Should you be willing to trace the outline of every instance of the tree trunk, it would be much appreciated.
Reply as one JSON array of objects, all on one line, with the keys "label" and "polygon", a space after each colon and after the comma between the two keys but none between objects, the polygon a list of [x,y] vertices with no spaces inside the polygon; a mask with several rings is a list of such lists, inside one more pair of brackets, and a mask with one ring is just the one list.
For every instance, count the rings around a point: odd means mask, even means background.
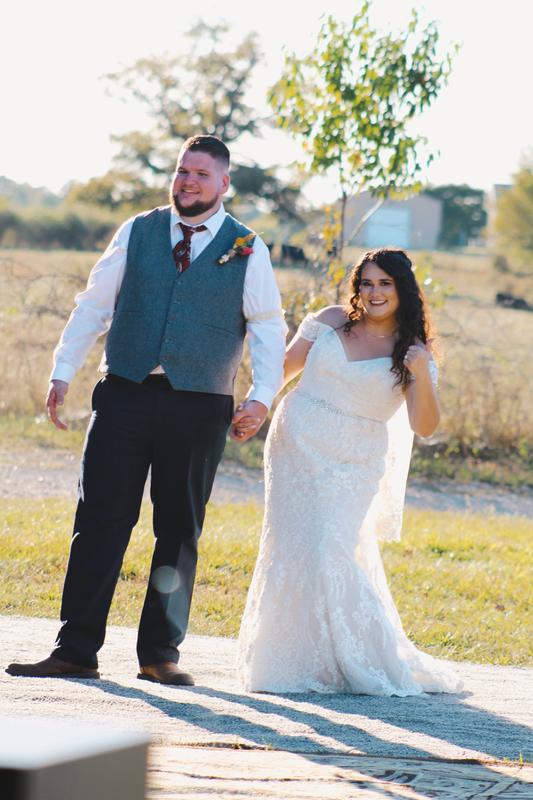
[{"label": "tree trunk", "polygon": [[339,243],[337,255],[341,261],[344,248],[345,243],[344,239],[345,225],[345,220],[347,200],[348,198],[344,189],[341,196],[341,213],[340,226]]},{"label": "tree trunk", "polygon": [[[343,188],[341,196],[341,206],[340,231],[338,241],[336,257],[340,263],[342,263],[344,246],[345,219],[347,200],[348,199],[346,191]],[[336,302],[338,305],[341,292],[341,282],[339,281],[336,285]]]},{"label": "tree trunk", "polygon": [[377,210],[384,204],[385,198],[379,198],[373,206],[363,215],[354,228],[346,240],[344,244],[348,245],[355,237],[360,231],[364,225]]}]

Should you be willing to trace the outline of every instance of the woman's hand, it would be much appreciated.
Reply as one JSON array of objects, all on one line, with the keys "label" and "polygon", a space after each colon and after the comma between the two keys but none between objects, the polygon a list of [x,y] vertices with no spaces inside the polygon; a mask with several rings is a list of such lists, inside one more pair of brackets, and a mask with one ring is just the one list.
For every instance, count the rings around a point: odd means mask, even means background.
[{"label": "woman's hand", "polygon": [[261,402],[247,400],[239,405],[235,410],[230,431],[230,438],[238,442],[242,443],[256,434],[263,423],[268,413],[268,408]]},{"label": "woman's hand", "polygon": [[414,378],[429,374],[429,367],[430,355],[429,344],[425,345],[421,344],[414,344],[409,347],[403,360],[405,365]]}]

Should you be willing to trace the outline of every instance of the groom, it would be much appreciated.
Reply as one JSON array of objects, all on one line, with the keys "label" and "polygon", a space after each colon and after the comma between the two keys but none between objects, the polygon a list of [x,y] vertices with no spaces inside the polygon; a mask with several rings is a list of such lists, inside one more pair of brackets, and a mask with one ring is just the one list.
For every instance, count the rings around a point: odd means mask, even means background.
[{"label": "groom", "polygon": [[[281,383],[286,329],[267,247],[261,239],[223,210],[222,200],[229,187],[229,151],[223,142],[214,136],[200,135],[189,138],[181,148],[171,190],[171,205],[141,213],[123,224],[90,274],[87,289],[76,297],[76,306],[56,347],[47,404],[50,419],[59,430],[67,427],[57,416],[71,381],[98,336],[108,330],[101,370],[106,373],[93,390],[91,417],[82,458],[79,498],[61,608],[61,626],[52,656],[33,664],[11,664],[6,671],[15,676],[99,678],[97,654],[104,641],[107,617],[131,532],[137,521],[149,468],[155,544],[148,585],[136,643],[141,678],[163,684],[193,685],[193,676],[178,669],[179,647],[186,634],[197,560],[197,547],[207,504],[230,424],[233,438],[243,442],[259,428]],[[233,416],[233,383],[248,333],[254,381],[246,400]]]}]

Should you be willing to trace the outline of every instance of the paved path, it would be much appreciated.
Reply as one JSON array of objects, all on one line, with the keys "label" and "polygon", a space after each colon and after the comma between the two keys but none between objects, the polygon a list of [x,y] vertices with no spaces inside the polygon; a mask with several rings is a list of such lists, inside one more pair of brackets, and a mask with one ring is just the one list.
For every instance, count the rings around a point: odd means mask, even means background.
[{"label": "paved path", "polygon": [[[287,695],[247,694],[240,691],[234,671],[235,640],[189,636],[183,647],[183,666],[194,673],[198,684],[190,689],[160,686],[136,680],[135,630],[111,627],[100,661],[102,681],[89,681],[12,678],[0,671],[0,697],[2,714],[61,717],[148,732],[153,740],[149,774],[150,800],[214,797],[322,798],[430,797],[447,798],[502,797],[506,800],[533,797],[533,769],[503,762],[532,758],[533,669],[455,664],[464,682],[464,692],[456,695],[430,695],[402,699],[347,695]],[[3,660],[32,660],[45,656],[55,635],[57,624],[49,620],[0,616]]]},{"label": "paved path", "polygon": [[531,800],[533,788],[533,768],[489,763],[475,765],[416,759],[400,759],[375,757],[316,755],[311,756],[289,752],[269,751],[233,751],[225,749],[203,749],[158,747],[152,750],[148,775],[150,787],[149,800],[213,800],[217,798],[238,798],[242,800],[330,800],[377,800],[381,798],[409,798],[413,800],[431,798],[442,800],[472,800],[479,798],[497,798],[501,800]]},{"label": "paved path", "polygon": [[[29,498],[52,497],[75,498],[79,463],[79,456],[70,452],[43,448],[24,451],[12,451],[6,448],[0,448],[0,498],[21,497]],[[443,479],[436,484],[418,479],[411,479],[408,484],[406,499],[408,506],[417,508],[477,512],[487,514],[507,514],[533,517],[533,488],[515,491],[478,482],[465,484]],[[249,469],[230,461],[223,461],[218,471],[211,501],[219,505],[228,502],[262,502],[264,489],[262,470]]]}]

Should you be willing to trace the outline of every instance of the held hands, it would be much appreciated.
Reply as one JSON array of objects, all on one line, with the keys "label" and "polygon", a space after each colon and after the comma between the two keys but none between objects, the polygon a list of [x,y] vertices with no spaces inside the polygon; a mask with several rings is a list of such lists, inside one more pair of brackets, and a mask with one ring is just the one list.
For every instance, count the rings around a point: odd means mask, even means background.
[{"label": "held hands", "polygon": [[269,409],[262,402],[250,400],[252,401],[246,401],[237,406],[233,418],[230,433],[230,437],[239,443],[243,443],[256,434],[266,418]]},{"label": "held hands", "polygon": [[421,343],[412,345],[409,347],[404,358],[404,364],[415,378],[424,376],[425,375],[429,376],[429,363],[431,355],[430,346],[432,341],[430,341],[425,345]]},{"label": "held hands", "polygon": [[67,382],[59,380],[52,380],[48,392],[46,400],[46,405],[48,416],[54,426],[60,430],[67,430],[67,425],[60,420],[57,415],[57,407],[64,405],[64,399],[68,391],[69,385]]}]

